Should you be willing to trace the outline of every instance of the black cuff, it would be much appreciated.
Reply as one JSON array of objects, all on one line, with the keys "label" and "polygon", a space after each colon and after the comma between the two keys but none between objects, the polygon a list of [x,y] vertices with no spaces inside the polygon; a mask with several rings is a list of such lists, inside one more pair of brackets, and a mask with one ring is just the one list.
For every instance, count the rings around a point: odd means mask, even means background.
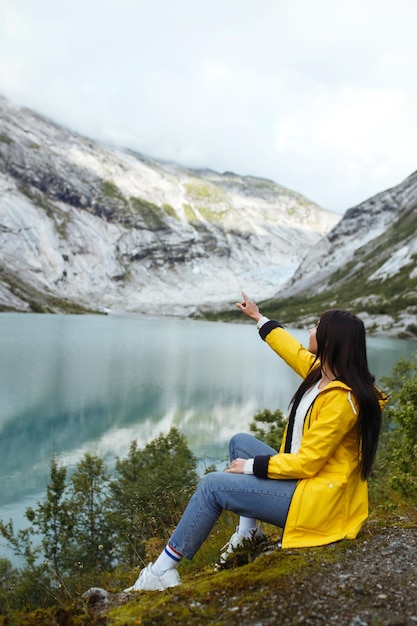
[{"label": "black cuff", "polygon": [[264,324],[261,327],[259,331],[261,338],[265,341],[267,335],[274,329],[278,327],[283,328],[282,324],[281,324],[277,321],[273,320],[269,320]]},{"label": "black cuff", "polygon": [[254,475],[259,478],[267,478],[268,470],[268,466],[271,455],[258,455],[254,457],[253,471]]}]

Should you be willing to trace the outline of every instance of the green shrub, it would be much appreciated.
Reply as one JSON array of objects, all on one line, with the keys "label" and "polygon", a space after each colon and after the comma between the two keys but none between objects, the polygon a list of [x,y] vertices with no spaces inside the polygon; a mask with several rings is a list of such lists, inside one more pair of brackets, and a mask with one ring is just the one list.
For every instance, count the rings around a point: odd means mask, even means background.
[{"label": "green shrub", "polygon": [[417,354],[409,361],[403,359],[399,361],[393,370],[392,376],[384,378],[382,382],[390,397],[390,401],[383,414],[383,425],[373,478],[371,483],[377,495],[376,504],[395,505],[403,509],[415,509],[417,502]]},{"label": "green shrub", "polygon": [[[268,409],[264,409],[263,411],[256,414],[253,419],[254,421],[249,424],[249,428],[253,435],[276,450],[279,451],[286,424],[282,411],[278,409],[272,412]],[[266,426],[261,426],[262,423]]]},{"label": "green shrub", "polygon": [[31,610],[67,601],[107,578],[117,565],[137,565],[145,552],[146,541],[154,537],[165,539],[178,521],[197,482],[196,459],[189,449],[184,437],[173,427],[167,435],[161,435],[139,450],[136,441],[132,442],[128,456],[116,462],[116,476],[111,481],[106,465],[97,455],[86,453],[68,481],[66,468],[59,465],[54,457],[51,462],[50,478],[44,499],[33,508],[27,508],[25,515],[30,524],[26,529],[15,531],[12,520],[6,523],[0,519],[0,534],[25,564],[21,569],[15,569],[8,560],[0,560],[0,577],[2,584],[0,595],[0,610],[3,614],[23,608]]},{"label": "green shrub", "polygon": [[122,460],[118,459],[116,463],[117,477],[110,483],[110,501],[112,525],[116,532],[115,553],[119,561],[135,565],[145,552],[146,541],[153,537],[162,537],[166,540],[179,519],[197,483],[196,459],[187,446],[185,437],[173,427],[166,436],[162,434],[145,446],[143,450],[139,449],[135,440],[131,444],[128,456]]}]

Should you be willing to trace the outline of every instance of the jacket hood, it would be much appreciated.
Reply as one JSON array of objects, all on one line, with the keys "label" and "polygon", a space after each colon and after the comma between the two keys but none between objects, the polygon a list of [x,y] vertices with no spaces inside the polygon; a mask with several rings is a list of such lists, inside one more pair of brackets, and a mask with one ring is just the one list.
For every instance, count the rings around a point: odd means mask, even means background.
[{"label": "jacket hood", "polygon": [[[335,380],[328,383],[325,388],[320,391],[320,393],[324,392],[331,389],[343,389],[353,394],[351,387],[339,379],[335,379]],[[381,410],[385,408],[389,401],[389,397],[386,393],[382,391],[377,387],[375,385],[375,390],[378,397],[378,400]]]}]

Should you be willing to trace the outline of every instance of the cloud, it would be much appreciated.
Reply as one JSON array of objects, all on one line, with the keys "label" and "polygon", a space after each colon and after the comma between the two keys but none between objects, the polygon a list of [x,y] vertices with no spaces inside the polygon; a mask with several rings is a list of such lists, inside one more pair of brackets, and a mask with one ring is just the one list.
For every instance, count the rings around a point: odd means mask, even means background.
[{"label": "cloud", "polygon": [[58,3],[53,0],[2,0],[2,19],[0,23],[0,92],[88,136],[129,146],[151,156],[175,160],[187,165],[268,177],[305,194],[326,208],[343,210],[396,183],[416,169],[417,157],[417,87],[413,65],[417,46],[413,28],[417,17],[417,6],[413,0],[348,0],[257,0],[213,0],[209,3],[180,0],[174,3],[164,0],[72,0],[68,3]]}]

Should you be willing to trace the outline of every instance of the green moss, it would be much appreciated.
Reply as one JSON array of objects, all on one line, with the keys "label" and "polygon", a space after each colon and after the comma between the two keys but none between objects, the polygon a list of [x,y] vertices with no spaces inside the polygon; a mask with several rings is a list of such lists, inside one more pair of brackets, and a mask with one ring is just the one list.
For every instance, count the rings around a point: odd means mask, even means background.
[{"label": "green moss", "polygon": [[222,218],[227,211],[227,209],[226,209],[222,211],[216,211],[209,207],[206,207],[202,206],[204,207],[199,207],[199,211],[202,217],[207,221],[211,223],[221,222]]},{"label": "green moss", "polygon": [[210,230],[210,224],[221,221],[221,215],[217,212],[211,211],[210,209],[198,208],[198,213],[192,206],[188,204],[184,204],[183,207],[185,217],[188,223],[198,230],[202,232]]},{"label": "green moss", "polygon": [[200,180],[195,180],[195,181],[186,183],[185,188],[189,196],[194,200],[198,202],[202,202],[212,204],[217,203],[228,202],[227,194],[220,188],[213,184]]},{"label": "green moss", "polygon": [[44,312],[58,312],[68,314],[103,314],[103,312],[96,309],[98,308],[91,307],[86,305],[82,305],[73,301],[67,300],[61,298],[49,297],[48,300],[48,306],[49,310]]},{"label": "green moss", "polygon": [[31,200],[34,204],[43,209],[48,217],[55,222],[55,226],[56,230],[61,237],[65,239],[66,233],[66,228],[69,221],[69,216],[50,201],[46,195],[32,188],[25,184],[19,185],[19,190]]},{"label": "green moss", "polygon": [[109,181],[104,181],[102,184],[102,192],[105,196],[110,197],[118,197],[120,193],[118,188],[113,182]]},{"label": "green moss", "polygon": [[[212,568],[186,575],[180,568],[183,585],[179,587],[168,590],[162,594],[158,592],[145,594],[139,594],[123,607],[111,611],[109,615],[109,626],[123,626],[130,623],[139,623],[181,625],[186,624],[199,626],[203,623],[209,623],[213,625],[238,624],[246,623],[242,617],[246,614],[255,613],[257,621],[270,616],[270,605],[264,601],[266,594],[271,593],[284,598],[285,593],[320,571],[343,558],[350,542],[340,542],[337,547],[331,546],[316,549],[288,551],[274,550],[269,554],[262,555],[246,565],[215,573]],[[253,622],[247,618],[248,624]]]},{"label": "green moss", "polygon": [[[220,188],[213,184],[201,180],[197,180],[192,182],[189,182],[184,186],[192,203],[183,204],[186,218],[191,225],[204,220],[211,223],[221,222],[223,215],[228,211],[229,201],[226,193]],[[196,211],[198,208],[198,214]]]},{"label": "green moss", "polygon": [[113,199],[120,200],[123,204],[127,205],[127,201],[116,184],[111,181],[107,180],[106,181],[102,181],[101,190],[102,193],[105,197]]},{"label": "green moss", "polygon": [[184,204],[183,206],[185,217],[188,223],[192,224],[197,222],[200,221],[199,218],[196,213],[192,206],[188,204]]},{"label": "green moss", "polygon": [[[93,306],[82,305],[72,301],[56,297],[48,293],[42,292],[32,286],[29,282],[25,282],[21,279],[10,273],[8,270],[0,268],[0,280],[8,286],[11,293],[23,301],[28,303],[31,312],[38,313],[53,313],[82,314],[91,313],[98,314],[102,313]],[[3,310],[11,310],[13,309],[7,308]]]},{"label": "green moss", "polygon": [[44,296],[36,300],[31,300],[29,303],[31,312],[36,313],[52,313],[75,314],[77,315],[82,314],[103,314],[99,311],[97,309],[82,305],[62,298],[58,298],[51,296]]},{"label": "green moss", "polygon": [[49,311],[43,306],[43,305],[38,302],[34,301],[29,301],[29,306],[32,313],[45,313]]},{"label": "green moss", "polygon": [[167,204],[163,204],[162,207],[165,212],[167,215],[176,219],[178,219],[178,217],[177,213],[173,207],[171,205]]},{"label": "green moss", "polygon": [[131,205],[135,213],[138,214],[146,226],[151,230],[158,230],[167,228],[166,219],[166,211],[162,208],[152,203],[137,197],[131,197],[130,200]]},{"label": "green moss", "polygon": [[9,145],[13,143],[14,143],[13,139],[10,137],[5,133],[0,133],[0,143],[4,143]]}]

